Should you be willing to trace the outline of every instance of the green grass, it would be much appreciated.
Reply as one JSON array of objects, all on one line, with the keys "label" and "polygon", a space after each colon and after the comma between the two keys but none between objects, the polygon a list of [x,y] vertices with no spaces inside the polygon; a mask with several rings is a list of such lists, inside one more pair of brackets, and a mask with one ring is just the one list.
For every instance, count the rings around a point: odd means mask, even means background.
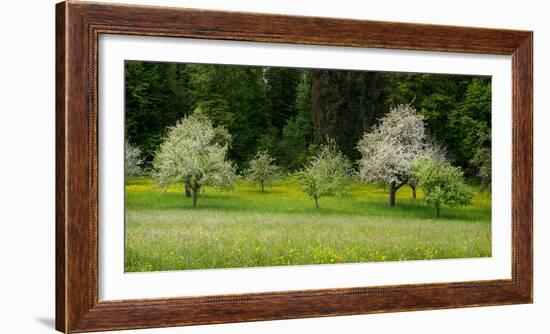
[{"label": "green grass", "polygon": [[490,194],[476,191],[472,205],[464,208],[442,208],[442,217],[435,221],[433,209],[424,205],[421,189],[416,200],[411,199],[410,187],[403,187],[397,192],[396,207],[389,209],[387,191],[374,185],[354,183],[346,194],[320,198],[320,209],[314,209],[314,203],[291,181],[280,181],[266,188],[265,194],[260,192],[258,185],[244,182],[239,183],[233,190],[225,191],[208,188],[199,197],[198,208],[193,209],[191,198],[184,198],[182,186],[171,187],[164,195],[149,179],[130,179],[126,186],[126,254],[125,269],[129,272],[315,264],[480,257],[491,257],[491,211]]}]

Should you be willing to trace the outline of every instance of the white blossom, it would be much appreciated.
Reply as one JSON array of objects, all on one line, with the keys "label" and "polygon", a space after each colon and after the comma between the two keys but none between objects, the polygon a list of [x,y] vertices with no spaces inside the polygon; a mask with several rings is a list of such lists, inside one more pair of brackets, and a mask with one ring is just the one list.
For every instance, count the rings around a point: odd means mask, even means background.
[{"label": "white blossom", "polygon": [[136,146],[134,146],[125,139],[125,147],[124,162],[125,174],[129,176],[139,176],[142,172],[141,166],[143,162],[141,150]]},{"label": "white blossom", "polygon": [[398,105],[391,110],[386,116],[381,119],[380,124],[369,133],[365,133],[363,137],[359,142],[357,148],[363,157],[359,160],[359,176],[361,180],[366,181],[397,182],[406,182],[410,176],[410,172],[412,164],[423,152],[426,137],[425,128],[422,116],[416,113],[415,109],[409,105]]},{"label": "white blossom", "polygon": [[219,134],[223,133],[228,136],[227,132],[213,127],[209,119],[198,113],[186,117],[169,129],[167,137],[160,147],[153,161],[154,171],[154,176],[163,187],[175,182],[188,182],[193,193],[195,207],[197,193],[205,186],[216,186],[220,187],[232,185],[236,178],[234,165],[226,159],[229,140],[220,140]]}]

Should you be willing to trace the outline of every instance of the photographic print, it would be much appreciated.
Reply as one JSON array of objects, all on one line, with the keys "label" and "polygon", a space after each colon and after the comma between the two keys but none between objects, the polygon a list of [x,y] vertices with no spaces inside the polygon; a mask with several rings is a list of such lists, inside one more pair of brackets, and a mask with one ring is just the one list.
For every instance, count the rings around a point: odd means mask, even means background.
[{"label": "photographic print", "polygon": [[385,72],[211,64],[152,62],[126,60],[125,68],[125,272],[134,272],[421,260],[491,257],[491,78],[486,76]]}]

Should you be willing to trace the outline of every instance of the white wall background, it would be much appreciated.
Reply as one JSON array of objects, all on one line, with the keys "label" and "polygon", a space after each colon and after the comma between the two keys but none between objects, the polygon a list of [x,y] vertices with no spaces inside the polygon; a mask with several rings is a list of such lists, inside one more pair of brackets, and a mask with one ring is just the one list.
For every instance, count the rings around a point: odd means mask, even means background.
[{"label": "white wall background", "polygon": [[[49,0],[4,1],[0,5],[0,154],[0,299],[0,333],[53,333],[54,301],[54,76],[54,0]],[[549,333],[550,327],[546,318],[550,309],[550,216],[546,208],[550,163],[546,143],[550,143],[550,133],[547,129],[550,105],[550,74],[550,56],[550,24],[547,18],[548,10],[544,1],[529,0],[517,1],[494,0],[480,1],[409,1],[405,0],[363,1],[344,0],[332,1],[310,0],[295,1],[289,0],[225,0],[129,0],[123,2],[203,8],[383,20],[535,30],[535,301],[533,305],[506,306],[293,320],[134,331],[125,333],[297,333],[304,332],[333,333],[397,332],[418,333]]]}]

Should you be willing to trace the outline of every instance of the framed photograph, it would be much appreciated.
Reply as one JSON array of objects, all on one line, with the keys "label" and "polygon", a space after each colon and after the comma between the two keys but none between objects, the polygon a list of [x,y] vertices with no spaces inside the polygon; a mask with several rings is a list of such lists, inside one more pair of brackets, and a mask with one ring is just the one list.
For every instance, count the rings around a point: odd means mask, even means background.
[{"label": "framed photograph", "polygon": [[533,302],[532,217],[532,31],[523,31],[170,8],[65,1],[56,6],[56,328],[63,333],[373,313],[527,303]]}]

